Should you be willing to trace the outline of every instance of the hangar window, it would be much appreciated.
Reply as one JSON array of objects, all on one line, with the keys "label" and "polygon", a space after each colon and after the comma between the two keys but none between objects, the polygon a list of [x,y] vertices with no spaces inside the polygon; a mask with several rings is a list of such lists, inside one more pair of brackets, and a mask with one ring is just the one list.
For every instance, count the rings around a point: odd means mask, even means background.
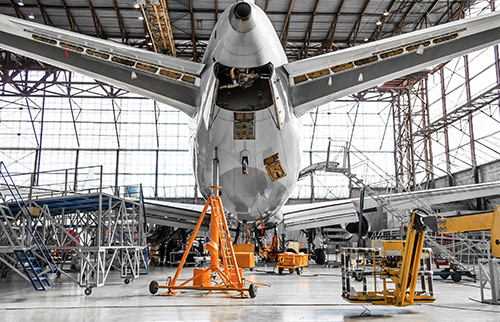
[{"label": "hangar window", "polygon": [[215,73],[218,81],[217,96],[216,104],[222,108],[234,111],[255,111],[263,109],[273,105],[273,99],[271,85],[271,78],[273,70],[272,63],[254,68],[238,68],[230,67],[219,64],[215,64]]}]

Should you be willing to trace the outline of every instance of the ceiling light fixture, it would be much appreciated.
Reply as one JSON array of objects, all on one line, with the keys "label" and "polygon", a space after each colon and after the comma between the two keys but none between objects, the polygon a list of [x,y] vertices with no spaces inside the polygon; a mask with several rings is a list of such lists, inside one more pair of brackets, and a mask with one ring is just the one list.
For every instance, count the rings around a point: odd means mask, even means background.
[{"label": "ceiling light fixture", "polygon": [[144,20],[144,17],[143,16],[139,16],[138,19],[142,21]]},{"label": "ceiling light fixture", "polygon": [[19,0],[18,3],[19,6],[24,6],[24,4],[22,0]]},{"label": "ceiling light fixture", "polygon": [[378,26],[382,25],[382,23],[379,19],[376,23],[377,27]]},{"label": "ceiling light fixture", "polygon": [[366,42],[370,41],[369,40],[368,37],[365,37],[364,40]]},{"label": "ceiling light fixture", "polygon": [[28,18],[33,20],[35,17],[33,13],[30,13],[28,16]]},{"label": "ceiling light fixture", "polygon": [[134,8],[139,9],[140,7],[139,3],[137,2],[136,2],[133,4]]},{"label": "ceiling light fixture", "polygon": [[382,14],[385,16],[388,16],[389,15],[389,11],[385,10],[386,11]]}]

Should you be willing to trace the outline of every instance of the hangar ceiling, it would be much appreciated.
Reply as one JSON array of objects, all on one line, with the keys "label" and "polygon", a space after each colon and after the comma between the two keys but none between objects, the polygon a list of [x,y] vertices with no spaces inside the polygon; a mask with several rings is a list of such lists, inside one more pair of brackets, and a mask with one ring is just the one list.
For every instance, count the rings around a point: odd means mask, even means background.
[{"label": "hangar ceiling", "polygon": [[[476,1],[468,0],[363,0],[355,1],[333,0],[255,0],[256,4],[266,11],[286,49],[289,60],[295,60],[387,37],[446,22],[455,19]],[[140,18],[142,14],[135,1],[99,0],[0,0],[0,13],[34,21],[77,32],[151,49],[146,22]],[[166,4],[177,51],[177,56],[197,60],[202,56],[213,27],[223,11],[235,0],[167,0]]]}]

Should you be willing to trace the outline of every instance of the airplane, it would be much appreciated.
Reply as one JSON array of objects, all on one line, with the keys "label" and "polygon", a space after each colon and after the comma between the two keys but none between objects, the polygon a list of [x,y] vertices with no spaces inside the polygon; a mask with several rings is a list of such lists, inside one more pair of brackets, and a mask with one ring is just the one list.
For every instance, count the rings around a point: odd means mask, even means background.
[{"label": "airplane", "polygon": [[[500,42],[500,12],[494,12],[344,49],[289,63],[271,21],[263,10],[251,0],[236,1],[223,12],[213,30],[204,57],[200,63],[180,59],[0,14],[0,48],[91,77],[169,105],[189,115],[196,123],[192,137],[193,156],[195,177],[202,194],[206,199],[210,194],[209,187],[217,181],[223,188],[222,200],[225,210],[241,222],[282,222],[285,212],[289,219],[309,215],[320,207],[314,204],[284,207],[295,187],[300,171],[300,117],[316,107],[348,95],[368,89],[376,85],[495,44]],[[356,221],[356,215],[333,218],[323,224]],[[500,182],[492,188],[482,188],[482,195],[499,194]],[[218,174],[214,180],[212,170],[215,158]],[[181,212],[188,212],[179,205],[167,204]]]}]

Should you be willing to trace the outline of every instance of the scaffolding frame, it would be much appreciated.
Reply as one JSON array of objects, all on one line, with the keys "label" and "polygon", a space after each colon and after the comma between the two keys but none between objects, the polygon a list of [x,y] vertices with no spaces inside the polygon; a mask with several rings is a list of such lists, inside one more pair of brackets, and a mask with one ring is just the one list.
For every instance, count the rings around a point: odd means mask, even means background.
[{"label": "scaffolding frame", "polygon": [[[21,181],[23,177],[30,177],[33,184],[37,175],[43,178],[52,178],[52,182],[37,185],[23,186],[18,190],[25,195],[27,208],[32,212],[30,227],[35,227],[58,266],[58,275],[63,274],[67,276],[81,287],[85,287],[85,293],[90,296],[92,288],[103,286],[112,268],[117,269],[126,284],[141,274],[149,274],[149,258],[146,232],[147,228],[142,195],[142,189],[139,189],[139,199],[125,199],[105,192],[102,183],[102,166],[89,167],[19,174],[13,175]],[[98,169],[97,179],[78,177],[78,173],[82,174],[86,168],[90,173]],[[0,206],[9,208],[13,212],[21,213],[22,209],[5,200]],[[65,263],[79,268],[77,277],[70,273],[70,269],[64,267]],[[98,188],[86,189],[86,183],[97,180]],[[21,271],[11,263],[10,267],[22,276]],[[9,237],[0,232],[0,239]],[[65,187],[57,191],[54,186]]]}]

